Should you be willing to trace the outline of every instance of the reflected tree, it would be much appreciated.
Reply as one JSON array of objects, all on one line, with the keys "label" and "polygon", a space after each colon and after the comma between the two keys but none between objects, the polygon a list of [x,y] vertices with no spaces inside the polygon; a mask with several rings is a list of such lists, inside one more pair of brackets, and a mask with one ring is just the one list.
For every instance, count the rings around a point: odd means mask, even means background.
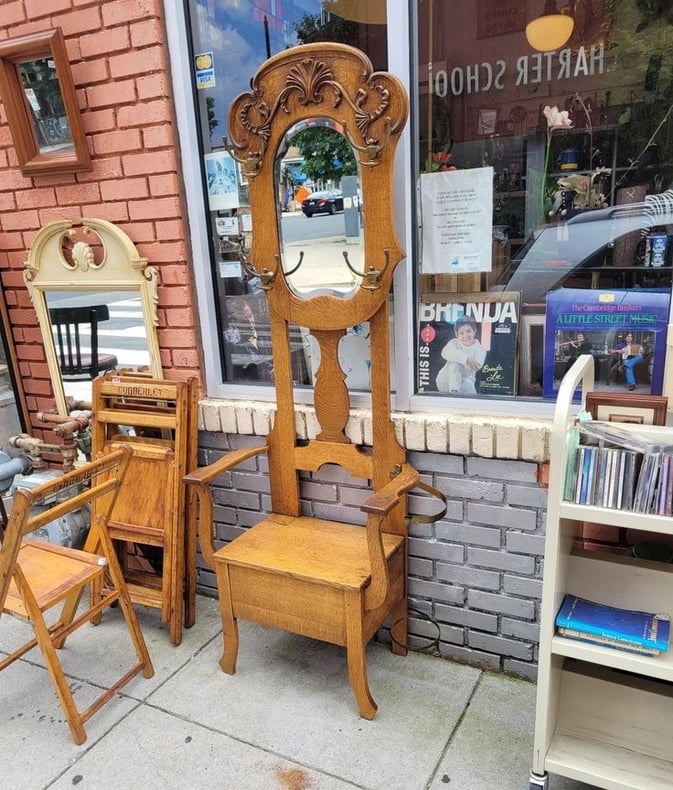
[{"label": "reflected tree", "polygon": [[327,41],[331,41],[350,44],[358,39],[358,23],[343,19],[333,14],[323,12],[322,14],[306,15],[299,21],[294,23],[298,42],[304,44]]},{"label": "reflected tree", "polygon": [[304,128],[292,138],[292,144],[297,147],[303,159],[302,170],[312,181],[324,183],[334,181],[339,182],[344,175],[357,175],[357,165],[351,147],[343,135],[330,127],[321,125]]}]

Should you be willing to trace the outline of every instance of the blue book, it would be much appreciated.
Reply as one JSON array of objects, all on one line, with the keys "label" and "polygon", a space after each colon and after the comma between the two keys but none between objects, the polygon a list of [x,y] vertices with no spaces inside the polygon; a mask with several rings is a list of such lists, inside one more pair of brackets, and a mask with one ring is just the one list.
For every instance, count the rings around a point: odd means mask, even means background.
[{"label": "blue book", "polygon": [[556,626],[562,629],[567,629],[580,634],[592,635],[613,640],[626,645],[630,644],[661,651],[668,651],[670,636],[670,617],[666,614],[655,614],[633,610],[626,610],[597,603],[567,593],[556,618]]}]

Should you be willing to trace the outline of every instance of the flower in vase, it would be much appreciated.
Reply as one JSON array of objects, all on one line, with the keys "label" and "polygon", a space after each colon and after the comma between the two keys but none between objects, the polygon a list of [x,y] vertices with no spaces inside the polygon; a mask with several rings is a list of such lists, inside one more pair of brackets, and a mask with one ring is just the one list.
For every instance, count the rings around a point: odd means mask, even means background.
[{"label": "flower in vase", "polygon": [[[548,105],[543,108],[543,114],[547,121],[547,136],[542,177],[541,199],[543,217],[547,212],[547,189],[546,187],[549,163],[549,158],[553,131],[557,129],[570,129],[573,125],[572,121],[567,110],[559,110],[558,105],[550,106]],[[554,212],[553,206],[549,214]]]},{"label": "flower in vase", "polygon": [[457,169],[453,164],[449,164],[452,154],[445,152],[432,153],[432,172],[452,171]]},{"label": "flower in vase", "polygon": [[559,129],[572,128],[572,121],[567,110],[560,111],[557,106],[550,106],[548,105],[543,108],[543,114],[547,120],[548,134],[555,129]]}]

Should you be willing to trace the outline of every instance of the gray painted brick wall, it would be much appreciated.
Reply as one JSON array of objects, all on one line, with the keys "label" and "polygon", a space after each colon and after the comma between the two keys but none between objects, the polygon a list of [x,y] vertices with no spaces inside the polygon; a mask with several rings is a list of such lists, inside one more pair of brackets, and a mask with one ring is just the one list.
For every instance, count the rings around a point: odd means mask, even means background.
[{"label": "gray painted brick wall", "polygon": [[[446,516],[434,524],[414,523],[409,530],[409,647],[420,650],[438,647],[442,656],[535,679],[536,669],[546,498],[546,492],[538,484],[536,463],[413,452],[407,455],[424,480],[442,491],[449,501]],[[251,459],[215,482],[215,542],[219,546],[259,520],[269,506],[266,456]],[[340,467],[328,466],[313,475],[301,475],[302,511],[307,515],[362,524],[366,521],[358,506],[366,495],[367,481],[352,478]],[[199,438],[200,464],[209,464],[228,450],[262,444],[261,438],[201,432]],[[199,591],[208,595],[217,595],[215,577],[199,555]],[[409,496],[411,512],[432,513],[436,506],[421,493]],[[386,630],[378,634],[381,640],[390,641]]]}]

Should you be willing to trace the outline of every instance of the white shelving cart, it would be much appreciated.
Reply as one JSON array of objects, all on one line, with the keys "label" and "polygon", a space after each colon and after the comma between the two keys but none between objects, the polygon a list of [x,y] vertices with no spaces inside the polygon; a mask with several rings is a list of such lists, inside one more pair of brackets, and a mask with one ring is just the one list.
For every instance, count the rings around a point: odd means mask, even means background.
[{"label": "white shelving cart", "polygon": [[[594,359],[588,354],[579,358],[562,381],[556,406],[550,452],[551,459],[546,534],[533,769],[530,776],[530,790],[549,787],[548,771],[611,790],[673,789],[673,650],[651,657],[561,637],[555,633],[555,619],[566,592],[612,606],[673,614],[673,565],[604,552],[574,549],[574,540],[582,521],[646,530],[663,535],[673,535],[673,518],[570,503],[563,500],[566,469],[572,449],[570,440],[573,424],[573,395],[580,388],[582,402],[594,383]],[[673,428],[620,424],[620,429],[633,430],[654,439],[673,442]]]}]

